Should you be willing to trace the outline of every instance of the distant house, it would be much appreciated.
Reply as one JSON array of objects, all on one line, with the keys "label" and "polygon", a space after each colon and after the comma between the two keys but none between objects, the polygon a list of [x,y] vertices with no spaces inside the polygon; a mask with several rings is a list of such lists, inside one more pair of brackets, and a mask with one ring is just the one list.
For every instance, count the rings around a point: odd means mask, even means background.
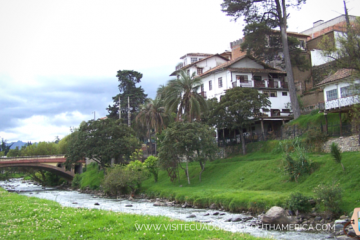
[{"label": "distant house", "polygon": [[360,99],[358,95],[359,90],[360,86],[360,78],[354,78],[354,70],[348,69],[340,69],[334,74],[326,78],[317,85],[322,88],[324,93],[325,107],[325,112],[348,112],[353,105],[359,102]]},{"label": "distant house", "polygon": [[[188,72],[190,74],[195,74],[202,79],[202,83],[198,91],[206,99],[217,98],[220,102],[221,96],[225,94],[226,90],[236,87],[244,87],[255,88],[261,93],[267,94],[271,103],[270,109],[264,108],[257,110],[262,117],[260,120],[248,129],[244,129],[244,132],[262,132],[262,128],[266,132],[272,132],[280,128],[283,123],[292,119],[291,110],[289,109],[290,97],[286,80],[286,72],[272,67],[264,63],[257,61],[253,58],[248,56],[242,56],[232,60],[229,60],[221,54],[214,54],[182,67],[181,70]],[[180,68],[171,74],[171,76],[178,76]]]}]

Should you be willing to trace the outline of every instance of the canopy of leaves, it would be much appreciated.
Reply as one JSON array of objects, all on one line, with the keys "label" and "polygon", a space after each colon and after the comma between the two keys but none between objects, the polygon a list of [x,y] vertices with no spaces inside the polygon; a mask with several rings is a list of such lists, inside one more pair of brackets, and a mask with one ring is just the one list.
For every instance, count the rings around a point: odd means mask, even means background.
[{"label": "canopy of leaves", "polygon": [[113,105],[108,107],[107,109],[109,113],[108,117],[115,119],[119,119],[119,99],[120,97],[121,105],[122,119],[127,119],[128,103],[128,96],[130,100],[130,112],[134,112],[138,111],[139,105],[144,104],[147,97],[147,94],[144,93],[144,89],[141,86],[137,87],[136,84],[140,83],[143,75],[137,71],[129,70],[119,70],[116,76],[119,82],[118,88],[121,93],[113,97]]},{"label": "canopy of leaves", "polygon": [[[245,36],[244,41],[241,45],[241,51],[247,52],[248,55],[251,55],[260,60],[266,63],[275,63],[275,66],[280,68],[285,69],[285,63],[284,59],[281,54],[283,50],[282,45],[281,32],[273,30],[267,25],[263,22],[260,23],[254,22],[245,26],[243,31]],[[299,47],[300,43],[298,39],[289,35],[287,39],[288,40],[289,50],[292,66],[296,66],[302,71],[308,70],[310,68],[310,64],[309,60],[305,56],[303,50]]]},{"label": "canopy of leaves", "polygon": [[214,111],[212,115],[213,119],[217,120],[216,125],[218,128],[225,127],[229,129],[241,129],[249,125],[259,118],[258,109],[269,107],[271,103],[268,99],[267,95],[260,93],[255,89],[251,88],[243,88],[237,87],[227,90],[225,95],[221,98],[220,102]]},{"label": "canopy of leaves", "polygon": [[133,130],[126,125],[119,122],[119,120],[106,119],[96,121],[92,120],[80,126],[79,130],[74,132],[68,148],[67,154],[66,155],[68,163],[74,163],[86,157],[95,161],[101,165],[102,167],[109,166],[113,157],[117,163],[124,158],[128,158],[134,151],[135,149],[139,147],[138,141],[134,136]]}]

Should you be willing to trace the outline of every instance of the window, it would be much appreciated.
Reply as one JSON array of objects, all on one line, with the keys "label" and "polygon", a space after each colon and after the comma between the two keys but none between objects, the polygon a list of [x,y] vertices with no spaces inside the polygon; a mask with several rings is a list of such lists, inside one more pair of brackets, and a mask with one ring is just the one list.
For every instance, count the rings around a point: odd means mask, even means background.
[{"label": "window", "polygon": [[305,49],[305,41],[303,40],[299,40],[299,46],[300,48]]},{"label": "window", "polygon": [[221,88],[222,88],[223,84],[222,83],[222,77],[218,78],[218,87]]},{"label": "window", "polygon": [[241,84],[242,83],[248,83],[248,75],[236,75],[236,80],[239,80]]},{"label": "window", "polygon": [[209,83],[209,91],[212,90],[212,80],[210,80]]},{"label": "window", "polygon": [[285,113],[290,113],[290,109],[282,109],[282,112]]},{"label": "window", "polygon": [[193,63],[197,61],[197,58],[191,58],[191,63]]},{"label": "window", "polygon": [[204,84],[201,84],[201,92],[204,92]]},{"label": "window", "polygon": [[262,77],[260,76],[254,76],[253,79],[257,81],[261,81],[262,79]]},{"label": "window", "polygon": [[277,97],[277,92],[266,91],[262,92],[267,95],[269,97]]},{"label": "window", "polygon": [[197,75],[201,75],[203,72],[203,68],[197,68]]},{"label": "window", "polygon": [[356,85],[352,85],[345,87],[340,88],[340,93],[342,98],[351,96],[359,94],[360,85],[358,84],[354,84]]},{"label": "window", "polygon": [[329,101],[337,99],[338,97],[337,89],[332,89],[334,90],[326,91],[327,101]]},{"label": "window", "polygon": [[191,76],[190,75],[190,69],[187,70],[187,75]]},{"label": "window", "polygon": [[287,96],[287,92],[282,92],[282,96]]}]

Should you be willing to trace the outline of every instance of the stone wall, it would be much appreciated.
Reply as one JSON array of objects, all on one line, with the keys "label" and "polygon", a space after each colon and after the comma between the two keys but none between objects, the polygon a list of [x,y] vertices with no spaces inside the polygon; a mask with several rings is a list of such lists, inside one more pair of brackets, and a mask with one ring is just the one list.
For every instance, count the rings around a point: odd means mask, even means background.
[{"label": "stone wall", "polygon": [[327,141],[323,146],[323,150],[324,152],[329,153],[330,151],[330,147],[333,142],[337,143],[340,148],[342,152],[349,151],[360,151],[359,140],[359,135],[351,135],[353,136],[346,137],[332,138]]},{"label": "stone wall", "polygon": [[313,81],[314,86],[315,86],[327,77],[336,72],[336,70],[337,70],[335,61],[331,61],[333,62],[326,63],[318,66],[314,66],[312,69],[312,73]]}]

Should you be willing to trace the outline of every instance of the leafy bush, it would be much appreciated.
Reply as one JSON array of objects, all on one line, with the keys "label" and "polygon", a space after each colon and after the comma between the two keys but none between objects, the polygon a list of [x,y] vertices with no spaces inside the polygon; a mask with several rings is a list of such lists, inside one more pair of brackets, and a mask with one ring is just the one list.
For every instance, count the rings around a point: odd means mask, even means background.
[{"label": "leafy bush", "polygon": [[300,147],[295,147],[295,153],[293,158],[289,153],[287,153],[285,157],[286,163],[285,170],[290,177],[291,181],[295,180],[297,183],[299,177],[307,174],[311,174],[311,163],[307,156],[306,151],[304,148]]},{"label": "leafy bush", "polygon": [[317,198],[317,203],[320,207],[324,207],[324,209],[332,213],[336,214],[340,212],[340,207],[339,207],[342,201],[342,190],[339,186],[339,184],[334,184],[334,183],[331,185],[325,185],[321,184],[317,186],[314,190],[315,194]]},{"label": "leafy bush", "polygon": [[311,206],[310,201],[309,203],[310,198],[305,196],[298,192],[296,193],[292,193],[290,196],[290,197],[287,202],[287,206],[290,210],[294,211],[298,210],[300,212],[307,213],[305,212],[310,212],[311,208]]},{"label": "leafy bush", "polygon": [[322,150],[322,144],[328,139],[328,135],[324,132],[323,133],[320,129],[314,128],[312,128],[308,130],[305,137],[305,142],[308,150],[310,151],[321,152]]},{"label": "leafy bush", "polygon": [[336,162],[341,164],[344,171],[345,171],[343,164],[341,163],[342,155],[341,157],[341,152],[339,146],[334,142],[333,142],[330,147],[331,149],[331,154],[334,159]]},{"label": "leafy bush", "polygon": [[155,183],[156,182],[158,181],[159,163],[158,158],[153,156],[149,156],[144,162],[144,165],[149,172],[153,175]]},{"label": "leafy bush", "polygon": [[81,184],[81,182],[82,176],[79,174],[75,174],[74,178],[73,179],[71,184],[72,188],[80,188]]},{"label": "leafy bush", "polygon": [[117,165],[113,168],[108,170],[108,174],[104,177],[103,186],[105,192],[111,195],[117,195],[126,192],[130,188],[132,196],[139,189],[142,182],[148,178],[149,174],[144,167],[140,161],[132,161],[126,166]]}]

